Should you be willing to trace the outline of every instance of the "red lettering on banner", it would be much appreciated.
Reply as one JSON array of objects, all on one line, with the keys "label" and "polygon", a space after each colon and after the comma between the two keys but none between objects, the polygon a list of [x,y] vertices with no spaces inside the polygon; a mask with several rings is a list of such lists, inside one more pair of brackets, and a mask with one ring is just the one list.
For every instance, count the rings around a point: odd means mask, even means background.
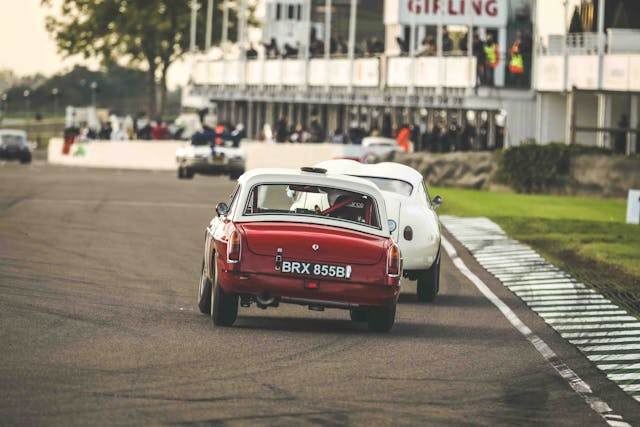
[{"label": "red lettering on banner", "polygon": [[493,17],[497,16],[498,12],[497,0],[488,0],[486,4],[486,11],[488,15]]},{"label": "red lettering on banner", "polygon": [[473,9],[478,16],[482,14],[482,6],[483,0],[472,0],[472,5]]},{"label": "red lettering on banner", "polygon": [[498,16],[500,11],[498,0],[407,0],[406,4],[409,13],[419,15],[438,15],[441,11],[446,13],[449,16],[464,16],[467,10],[467,6],[471,8],[472,13],[479,17],[485,16],[492,17]]}]

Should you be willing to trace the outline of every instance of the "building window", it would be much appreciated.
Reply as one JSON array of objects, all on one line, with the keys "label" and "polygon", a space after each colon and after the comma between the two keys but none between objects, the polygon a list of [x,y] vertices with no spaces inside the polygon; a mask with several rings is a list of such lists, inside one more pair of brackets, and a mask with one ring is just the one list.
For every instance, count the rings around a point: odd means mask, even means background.
[{"label": "building window", "polygon": [[281,11],[282,7],[281,3],[277,3],[276,8],[276,20],[280,20],[282,15],[281,16],[282,9]]},{"label": "building window", "polygon": [[288,8],[288,19],[290,20],[294,20],[295,18],[295,6],[293,5],[289,5]]}]

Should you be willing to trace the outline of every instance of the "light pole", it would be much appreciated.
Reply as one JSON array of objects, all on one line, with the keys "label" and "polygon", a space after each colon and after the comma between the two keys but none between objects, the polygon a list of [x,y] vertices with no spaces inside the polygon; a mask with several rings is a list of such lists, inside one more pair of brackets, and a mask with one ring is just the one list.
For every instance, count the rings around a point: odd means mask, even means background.
[{"label": "light pole", "polygon": [[98,86],[98,84],[94,81],[92,81],[90,85],[91,93],[91,104],[94,109],[96,108],[96,93]]},{"label": "light pole", "polygon": [[27,120],[29,116],[30,106],[30,97],[29,99],[30,94],[30,90],[26,89],[25,89],[23,93],[23,95],[25,102],[25,117]]},{"label": "light pole", "polygon": [[3,103],[4,112],[5,118],[8,114],[8,102],[9,98],[7,93],[4,93],[1,98]]},{"label": "light pole", "polygon": [[54,87],[51,92],[51,94],[53,98],[53,114],[54,118],[56,117],[57,113],[59,89],[56,87]]}]

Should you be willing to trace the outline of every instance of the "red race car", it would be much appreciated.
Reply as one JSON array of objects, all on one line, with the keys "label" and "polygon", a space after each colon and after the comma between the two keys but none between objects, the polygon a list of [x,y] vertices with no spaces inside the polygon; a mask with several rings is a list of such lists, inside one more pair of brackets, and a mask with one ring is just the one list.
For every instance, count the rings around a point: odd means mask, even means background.
[{"label": "red race car", "polygon": [[369,181],[359,178],[327,173],[325,169],[303,168],[298,170],[263,169],[250,171],[241,176],[228,204],[220,202],[216,208],[217,216],[212,219],[206,231],[201,277],[199,285],[199,308],[202,313],[210,313],[213,323],[218,326],[231,326],[237,318],[238,306],[249,307],[254,304],[263,309],[285,303],[298,304],[320,312],[327,308],[349,309],[352,321],[367,321],[370,330],[387,332],[393,327],[402,273],[402,261],[399,249],[390,237],[390,227],[395,228],[393,221],[387,219],[384,199],[377,187]]}]

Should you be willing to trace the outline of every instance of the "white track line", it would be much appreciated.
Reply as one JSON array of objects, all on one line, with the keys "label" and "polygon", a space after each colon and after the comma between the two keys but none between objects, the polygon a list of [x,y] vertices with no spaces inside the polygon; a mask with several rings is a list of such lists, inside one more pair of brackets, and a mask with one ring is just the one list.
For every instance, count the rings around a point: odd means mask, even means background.
[{"label": "white track line", "polygon": [[640,342],[640,337],[636,336],[629,337],[598,338],[578,339],[571,339],[569,340],[572,344],[577,345],[584,345],[607,344],[630,343],[636,343]]},{"label": "white track line", "polygon": [[636,381],[640,380],[640,373],[621,373],[619,374],[607,374],[608,378],[614,381]]},{"label": "white track line", "polygon": [[606,362],[615,361],[627,361],[640,362],[640,354],[591,354],[586,357],[593,362],[608,361]]},{"label": "white track line", "polygon": [[617,331],[598,331],[576,332],[561,332],[562,337],[567,339],[578,338],[592,338],[615,337],[640,337],[640,328],[636,329]]},{"label": "white track line", "polygon": [[619,370],[623,369],[632,370],[640,370],[640,363],[637,363],[633,364],[601,364],[597,365],[599,369],[606,370]]},{"label": "white track line", "polygon": [[585,382],[555,354],[551,348],[527,326],[518,317],[504,302],[495,295],[481,279],[470,270],[458,255],[454,247],[444,236],[441,243],[454,264],[463,275],[467,277],[476,287],[505,317],[536,349],[544,358],[559,374],[577,394],[579,394],[590,407],[611,425],[624,426],[631,426],[617,416],[613,420],[606,417],[608,415],[615,415],[607,403],[594,394],[590,386]]},{"label": "white track line", "polygon": [[635,330],[640,329],[640,323],[609,323],[607,324],[588,324],[558,325],[554,325],[554,329],[559,331],[582,330],[598,331],[596,330],[610,329],[614,330],[621,329],[633,329]]},{"label": "white track line", "polygon": [[586,311],[564,312],[547,312],[539,313],[545,318],[571,318],[578,319],[584,317],[589,317],[607,315],[625,315],[628,313],[624,310],[611,310],[607,311]]},{"label": "white track line", "polygon": [[555,312],[585,311],[590,310],[602,310],[606,309],[611,310],[616,310],[620,308],[612,303],[605,304],[593,303],[595,304],[571,305],[566,306],[560,305],[545,307],[539,307],[535,308],[536,313]]},{"label": "white track line", "polygon": [[584,345],[579,348],[585,352],[604,352],[621,351],[636,350],[640,350],[640,343],[634,343],[632,344],[617,344],[605,345]]}]

